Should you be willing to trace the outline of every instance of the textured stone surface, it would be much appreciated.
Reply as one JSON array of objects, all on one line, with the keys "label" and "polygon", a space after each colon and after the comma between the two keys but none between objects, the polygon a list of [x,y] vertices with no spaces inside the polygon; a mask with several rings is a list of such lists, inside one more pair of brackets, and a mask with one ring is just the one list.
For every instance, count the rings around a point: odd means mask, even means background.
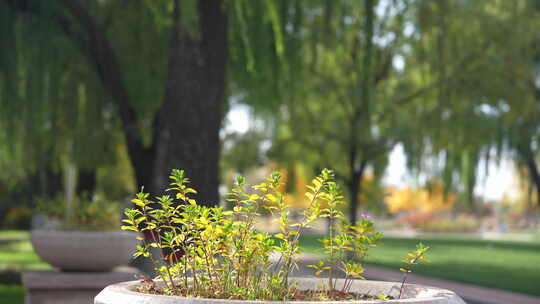
[{"label": "textured stone surface", "polygon": [[[96,296],[94,304],[199,304],[224,304],[229,303],[256,304],[260,304],[262,301],[241,301],[235,300],[201,299],[142,294],[134,291],[134,287],[139,283],[136,281],[132,281],[111,285],[106,288]],[[437,304],[465,304],[465,302],[454,293],[448,290],[418,285],[407,284],[403,299],[383,301],[379,300],[365,301],[360,301],[357,303],[382,303]],[[398,296],[400,284],[392,282],[368,281],[357,280],[353,284],[351,290],[360,293],[375,295],[385,295]],[[296,279],[302,289],[316,289],[322,283],[322,279],[300,278]],[[293,303],[306,303],[321,304],[321,302],[314,302],[298,301]],[[349,301],[340,303],[352,303]]]},{"label": "textured stone surface", "polygon": [[36,253],[46,262],[53,266],[64,270],[77,271],[108,271],[120,265],[127,265],[131,258],[131,254],[138,242],[133,233],[116,231],[93,231],[92,232],[33,230],[31,234],[31,242]]},{"label": "textured stone surface", "polygon": [[92,304],[94,298],[105,286],[119,282],[129,280],[133,280],[138,273],[135,269],[127,267],[123,267],[111,272],[92,272],[88,273],[80,272],[63,272],[55,270],[43,271],[28,271],[24,272],[22,278],[24,286],[26,290],[25,301],[26,304]]}]

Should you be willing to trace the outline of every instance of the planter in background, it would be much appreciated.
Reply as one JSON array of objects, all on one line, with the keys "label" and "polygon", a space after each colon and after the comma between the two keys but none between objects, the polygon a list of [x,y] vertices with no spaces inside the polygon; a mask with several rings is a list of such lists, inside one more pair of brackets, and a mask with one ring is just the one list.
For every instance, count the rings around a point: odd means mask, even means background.
[{"label": "planter in background", "polygon": [[[276,303],[273,301],[248,301],[221,299],[187,298],[183,297],[145,294],[135,291],[139,283],[138,281],[131,281],[108,286],[95,297],[94,304],[228,304],[232,303],[243,304],[253,304]],[[425,286],[409,284],[406,284],[404,295],[401,299],[382,301],[382,300],[330,302],[325,303],[392,303],[425,304],[466,304],[463,300],[453,292],[448,290]],[[401,283],[391,282],[355,280],[350,291],[364,294],[368,294],[376,296],[381,295],[388,295],[396,297],[399,293]],[[301,278],[294,279],[299,285],[299,289],[317,289],[321,284],[327,282],[323,279]],[[325,302],[298,301],[297,303],[308,304],[324,304]],[[343,283],[338,281],[338,286]],[[288,303],[296,303],[292,301]]]},{"label": "planter in background", "polygon": [[31,232],[31,242],[35,251],[41,259],[53,266],[65,271],[98,272],[102,272],[109,271],[118,266],[126,265],[130,262],[132,250],[138,243],[133,233],[117,231],[70,231],[48,230],[35,230]]}]

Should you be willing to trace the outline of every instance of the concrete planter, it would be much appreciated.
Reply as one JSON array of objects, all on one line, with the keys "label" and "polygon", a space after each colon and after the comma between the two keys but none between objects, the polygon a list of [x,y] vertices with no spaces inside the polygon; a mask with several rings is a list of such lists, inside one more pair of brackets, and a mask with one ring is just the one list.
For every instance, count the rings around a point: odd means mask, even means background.
[{"label": "concrete planter", "polygon": [[[146,294],[140,293],[135,291],[136,286],[140,283],[136,281],[131,281],[108,286],[95,297],[94,304],[228,304],[232,303],[241,304],[263,304],[265,301],[251,301],[189,298]],[[463,300],[452,291],[437,288],[418,285],[407,284],[402,299],[385,301],[381,300],[359,301],[355,303],[407,303],[411,304],[415,303],[422,304],[466,304]],[[375,295],[391,295],[396,297],[399,293],[400,283],[393,282],[367,281],[358,280],[353,283],[351,290],[359,293]],[[305,289],[316,289],[322,281],[321,279],[303,278],[296,278],[300,288]],[[338,303],[352,303],[351,301],[343,302],[318,302],[296,301],[291,303],[305,304]],[[275,303],[277,302],[267,301],[269,303]]]},{"label": "concrete planter", "polygon": [[36,253],[46,262],[53,266],[65,271],[76,271],[97,272],[108,271],[118,266],[125,265],[129,263],[133,249],[138,243],[133,233],[117,231],[62,231],[34,230],[31,234],[31,242]]}]

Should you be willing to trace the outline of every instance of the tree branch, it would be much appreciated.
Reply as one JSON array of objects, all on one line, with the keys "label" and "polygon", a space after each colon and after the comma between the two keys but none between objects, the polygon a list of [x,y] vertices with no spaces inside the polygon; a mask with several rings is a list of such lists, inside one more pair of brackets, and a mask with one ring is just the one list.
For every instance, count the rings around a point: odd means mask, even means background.
[{"label": "tree branch", "polygon": [[136,126],[136,115],[129,102],[128,92],[124,82],[116,55],[106,35],[104,30],[81,4],[76,0],[61,0],[62,4],[66,9],[78,22],[87,35],[87,40],[85,44],[82,39],[77,41],[84,44],[81,48],[90,61],[93,62],[99,77],[102,81],[103,86],[110,95],[117,106],[120,116],[124,131],[129,142],[140,142]]},{"label": "tree branch", "polygon": [[[140,165],[143,160],[148,158],[148,154],[153,153],[155,148],[155,143],[146,149],[138,131],[136,114],[129,102],[129,97],[117,58],[103,27],[99,25],[86,9],[82,6],[78,0],[59,0],[63,6],[78,23],[86,34],[87,39],[77,39],[83,53],[94,66],[103,86],[110,96],[117,107],[126,140],[127,147],[130,158],[134,166]],[[65,23],[62,27],[70,31],[69,26]],[[68,36],[73,39],[73,34]]]},{"label": "tree branch", "polygon": [[381,120],[391,113],[397,110],[418,98],[432,90],[436,88],[443,83],[450,81],[453,78],[459,73],[463,73],[466,67],[470,70],[472,60],[483,55],[486,48],[481,48],[482,52],[478,53],[474,52],[465,57],[453,68],[452,72],[448,73],[445,77],[442,77],[421,88],[410,94],[395,101],[391,110],[383,112],[378,120]]}]

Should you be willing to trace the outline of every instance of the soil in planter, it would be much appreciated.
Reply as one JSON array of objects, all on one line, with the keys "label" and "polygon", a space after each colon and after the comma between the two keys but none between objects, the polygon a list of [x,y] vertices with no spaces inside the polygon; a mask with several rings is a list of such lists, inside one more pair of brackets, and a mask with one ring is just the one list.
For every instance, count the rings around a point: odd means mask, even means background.
[{"label": "soil in planter", "polygon": [[291,300],[300,301],[348,301],[375,300],[380,299],[389,300],[394,299],[393,297],[380,295],[381,296],[376,296],[367,294],[363,294],[351,292],[345,292],[338,290],[327,291],[313,290],[294,290],[293,296]]},{"label": "soil in planter", "polygon": [[[288,300],[295,301],[340,301],[385,300],[391,300],[396,298],[391,296],[381,295],[373,295],[350,292],[345,292],[338,290],[327,291],[315,290],[303,290],[295,289]],[[146,279],[141,281],[141,285],[137,289],[138,292],[150,294],[163,295],[166,293],[152,280]],[[218,290],[214,293],[201,295],[200,296],[190,295],[193,297],[220,299],[245,300],[249,300],[251,299],[244,298],[239,295],[229,295],[231,296],[221,295]],[[175,296],[187,296],[187,293],[185,289],[179,289]],[[263,301],[267,299],[259,299]]]}]

